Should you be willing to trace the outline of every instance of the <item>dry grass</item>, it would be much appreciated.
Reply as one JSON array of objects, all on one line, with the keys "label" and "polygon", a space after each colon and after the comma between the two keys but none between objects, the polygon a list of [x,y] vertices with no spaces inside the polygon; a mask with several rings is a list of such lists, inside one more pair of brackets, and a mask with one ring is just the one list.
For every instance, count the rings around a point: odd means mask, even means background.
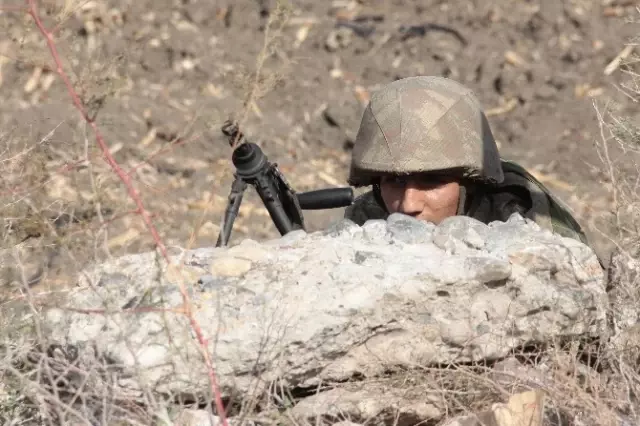
[{"label": "dry grass", "polygon": [[[94,376],[105,378],[109,365],[96,366],[96,371],[79,371],[62,347],[58,353],[24,352],[25,348],[45,345],[38,318],[42,300],[52,297],[48,291],[32,291],[33,286],[43,281],[50,258],[65,255],[76,265],[100,258],[99,251],[109,256],[114,241],[105,235],[100,239],[100,231],[111,222],[133,214],[143,222],[161,257],[169,261],[167,248],[154,223],[151,212],[146,207],[134,175],[138,167],[126,171],[114,157],[115,146],[107,141],[102,132],[98,114],[107,97],[115,95],[119,78],[111,63],[89,58],[87,68],[79,68],[73,53],[73,37],[64,32],[64,23],[71,15],[81,16],[97,6],[92,2],[71,0],[55,3],[29,0],[24,7],[5,7],[2,11],[20,15],[18,19],[33,28],[25,31],[30,42],[21,46],[21,55],[10,59],[34,67],[34,73],[25,87],[25,92],[33,92],[42,82],[43,72],[54,76],[62,82],[70,100],[81,117],[81,129],[84,152],[78,152],[77,146],[57,146],[55,151],[49,143],[56,129],[36,144],[12,135],[2,138],[6,145],[2,157],[4,173],[2,186],[4,222],[2,239],[12,251],[3,253],[2,265],[3,287],[3,320],[2,370],[3,384],[0,417],[4,424],[40,423],[61,424],[84,422],[106,424],[151,424],[163,419],[162,408],[149,395],[137,400],[129,395],[118,395],[115,383],[96,382]],[[241,115],[245,119],[257,99],[273,87],[273,78],[262,78],[262,66],[277,38],[278,32],[286,18],[286,9],[279,3],[268,24],[263,48],[258,57],[256,70],[245,83],[247,95]],[[187,317],[198,344],[205,348],[208,342],[193,315],[185,280],[179,280],[184,305],[172,313]],[[202,354],[209,371],[210,393],[206,399],[213,400],[223,425],[226,419],[213,364],[209,352],[203,349]],[[76,228],[75,235],[65,235],[64,227],[70,223],[88,221],[96,216],[101,230]],[[83,191],[73,191],[69,186],[69,173],[80,171],[73,178],[85,178]],[[47,251],[45,263],[36,261],[33,267],[24,260],[35,257],[33,251]],[[117,205],[118,212],[105,221],[102,210],[107,205]],[[81,263],[76,260],[76,252],[96,253]],[[26,334],[36,338],[35,342],[19,343]],[[15,301],[23,302],[18,313],[11,311]],[[79,214],[74,204],[80,204],[86,211]],[[48,78],[47,90],[53,80]],[[112,191],[111,198],[103,194]],[[74,272],[81,271],[81,264]],[[49,58],[42,57],[48,51]],[[67,381],[69,375],[75,380]]]},{"label": "dry grass", "polygon": [[[89,261],[100,261],[122,252],[121,247],[148,248],[152,240],[162,255],[166,248],[154,225],[155,215],[145,207],[144,198],[162,195],[165,189],[157,187],[152,174],[145,174],[145,163],[186,141],[176,136],[164,149],[152,152],[137,164],[121,166],[116,156],[121,147],[99,137],[100,107],[128,83],[115,62],[95,61],[73,63],[74,38],[63,30],[68,18],[88,13],[89,0],[59,2],[43,2],[39,10],[55,30],[57,51],[51,51],[21,5],[7,10],[30,28],[19,57],[11,58],[36,70],[26,90],[40,97],[59,69],[66,73],[68,90],[77,93],[76,106],[83,116],[79,124],[59,123],[46,137],[34,143],[30,135],[0,134],[0,163],[4,172],[0,178],[0,195],[3,226],[0,233],[4,251],[0,270],[4,290],[1,302],[0,326],[3,341],[0,345],[0,423],[8,425],[73,424],[110,424],[171,425],[176,414],[167,402],[179,395],[157,400],[151,392],[134,395],[124,394],[112,375],[118,370],[106,360],[94,363],[91,369],[84,369],[69,348],[57,348],[46,353],[32,349],[45,340],[37,320],[43,299],[50,303],[59,289],[51,274],[54,264],[62,264],[69,277],[79,272]],[[446,369],[422,368],[378,381],[381,388],[413,390],[411,398],[418,399],[425,395],[437,395],[441,410],[449,415],[479,412],[521,390],[540,386],[548,393],[549,415],[557,424],[618,425],[623,417],[629,425],[640,422],[638,410],[640,346],[631,339],[616,341],[614,345],[556,346],[516,355],[545,366],[545,383],[527,383],[527,374],[498,379],[491,367],[450,366]],[[610,236],[625,257],[637,261],[640,240],[639,173],[640,130],[638,124],[618,115],[614,105],[595,105],[602,132],[597,148],[614,195],[615,208],[609,218],[618,233]],[[265,74],[264,62],[277,54],[279,38],[290,9],[280,1],[267,24],[262,46],[253,71],[236,74],[246,94],[237,116],[241,124],[257,108],[256,101],[273,89],[284,75],[286,67]],[[250,421],[258,404],[266,413],[261,420],[275,424],[300,424],[284,410],[296,400],[290,390],[272,389],[270,395],[242,396],[246,399],[225,401],[227,413]],[[637,57],[632,55],[621,66],[630,81],[620,89],[640,103],[640,71]],[[623,298],[638,297],[637,275],[621,262],[616,277]],[[184,247],[191,247],[216,199],[208,200]],[[332,420],[348,420],[372,425],[381,418],[362,418],[346,411]],[[212,402],[217,391],[214,367],[210,360],[211,393],[202,397]],[[111,224],[120,220],[130,232],[111,236]],[[57,137],[59,130],[66,127],[80,143],[74,143]],[[388,424],[400,421],[392,411],[383,415]],[[181,314],[190,317],[189,301],[187,296]],[[216,407],[206,407],[213,412],[221,413],[221,398]],[[131,241],[146,238],[145,245]],[[199,324],[189,324],[198,334]],[[203,347],[206,341],[203,336],[197,336]],[[59,60],[52,63],[50,53]]]}]

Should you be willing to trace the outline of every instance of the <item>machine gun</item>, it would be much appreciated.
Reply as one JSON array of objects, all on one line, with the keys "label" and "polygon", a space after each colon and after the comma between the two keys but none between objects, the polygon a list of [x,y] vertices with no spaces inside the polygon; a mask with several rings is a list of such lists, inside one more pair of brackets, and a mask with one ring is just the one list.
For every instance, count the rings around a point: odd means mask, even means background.
[{"label": "machine gun", "polygon": [[278,168],[276,163],[271,163],[257,144],[247,141],[236,123],[227,120],[222,127],[222,132],[227,136],[231,147],[236,146],[232,154],[232,162],[236,169],[222,225],[216,246],[226,246],[229,240],[234,221],[238,213],[244,192],[249,184],[254,186],[279,233],[283,235],[298,229],[306,230],[302,210],[317,210],[344,207],[348,206],[353,202],[354,194],[351,187],[328,188],[298,193],[291,187]]}]

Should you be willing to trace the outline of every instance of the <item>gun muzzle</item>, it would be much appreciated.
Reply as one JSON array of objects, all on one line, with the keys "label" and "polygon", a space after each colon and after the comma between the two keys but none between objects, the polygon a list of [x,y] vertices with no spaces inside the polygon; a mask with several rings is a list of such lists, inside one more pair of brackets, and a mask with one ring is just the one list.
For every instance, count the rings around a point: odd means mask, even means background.
[{"label": "gun muzzle", "polygon": [[310,191],[297,194],[298,201],[301,209],[306,210],[318,210],[345,207],[352,204],[354,197],[353,189],[350,187],[344,187],[342,188],[329,188]]}]

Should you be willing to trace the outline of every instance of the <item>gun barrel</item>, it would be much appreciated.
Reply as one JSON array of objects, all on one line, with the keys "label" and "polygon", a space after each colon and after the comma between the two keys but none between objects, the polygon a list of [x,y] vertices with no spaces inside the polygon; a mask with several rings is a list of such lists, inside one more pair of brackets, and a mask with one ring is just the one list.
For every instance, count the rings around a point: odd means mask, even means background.
[{"label": "gun barrel", "polygon": [[350,187],[344,187],[340,188],[330,188],[322,189],[299,193],[297,195],[298,201],[301,209],[306,210],[318,210],[345,207],[352,204],[354,197],[353,189]]}]

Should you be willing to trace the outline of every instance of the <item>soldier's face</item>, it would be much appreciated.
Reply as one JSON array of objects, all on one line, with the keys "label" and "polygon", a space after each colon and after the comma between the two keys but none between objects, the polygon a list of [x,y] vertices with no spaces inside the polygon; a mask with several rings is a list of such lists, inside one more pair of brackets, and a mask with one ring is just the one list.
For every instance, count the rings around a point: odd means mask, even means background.
[{"label": "soldier's face", "polygon": [[459,200],[460,188],[459,183],[455,181],[417,176],[400,177],[384,176],[380,182],[381,195],[390,213],[398,212],[409,215],[419,219],[438,224],[445,218],[456,215]]}]

